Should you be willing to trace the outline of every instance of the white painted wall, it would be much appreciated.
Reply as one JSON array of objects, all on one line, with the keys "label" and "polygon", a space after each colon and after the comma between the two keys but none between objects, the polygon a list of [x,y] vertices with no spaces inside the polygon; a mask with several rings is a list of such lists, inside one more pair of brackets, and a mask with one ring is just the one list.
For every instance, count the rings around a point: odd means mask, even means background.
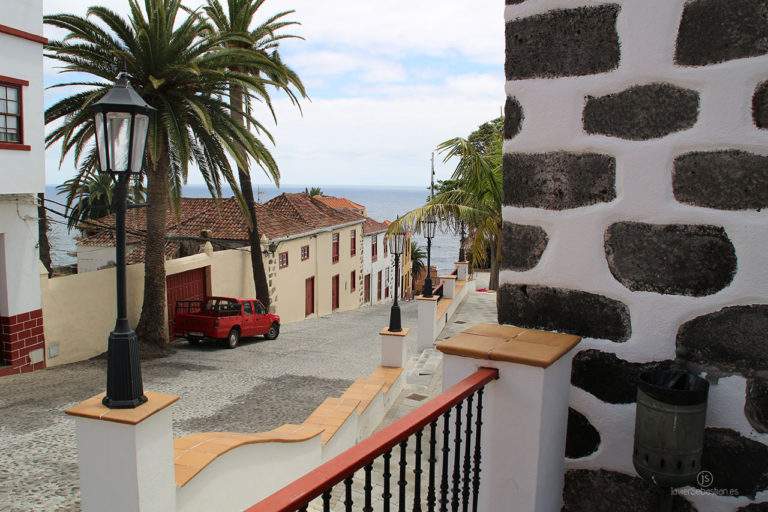
[{"label": "white painted wall", "polygon": [[[36,195],[18,195],[0,194],[0,234],[3,238],[4,254],[0,259],[0,316],[11,316],[40,309],[41,297],[39,274],[40,269],[38,251],[38,229]],[[0,149],[0,159],[4,157]],[[0,160],[0,171],[3,168]]]},{"label": "white painted wall", "polygon": [[[387,248],[387,253],[384,257],[385,231],[374,234],[368,234],[363,237],[363,269],[364,275],[370,274],[370,303],[375,304],[382,302],[388,302],[393,300],[394,286],[394,258]],[[378,248],[377,261],[372,262],[372,245],[374,236],[376,237]],[[382,274],[382,284],[381,301],[377,300],[378,280],[378,274],[380,270]],[[385,298],[385,289],[388,283],[390,291],[389,297]],[[389,282],[386,281],[386,268],[390,268],[389,275]]]},{"label": "white painted wall", "polygon": [[[768,56],[734,60],[715,65],[696,67],[674,66],[675,39],[685,0],[621,0],[617,24],[621,46],[621,65],[616,71],[581,77],[507,81],[505,92],[519,101],[525,114],[521,133],[504,143],[504,152],[543,152],[560,150],[604,153],[616,156],[617,199],[609,203],[562,211],[527,208],[503,207],[505,221],[544,227],[550,240],[537,267],[525,272],[501,271],[500,283],[524,283],[576,289],[596,293],[621,301],[629,307],[632,320],[632,336],[625,344],[586,338],[578,348],[610,351],[632,363],[675,358],[675,339],[678,327],[687,320],[733,305],[768,302],[768,212],[715,210],[679,204],[673,197],[671,174],[674,157],[689,151],[739,149],[768,156],[768,132],[756,129],[751,119],[751,97],[758,83],[767,79]],[[629,291],[612,277],[606,261],[603,244],[605,230],[616,221],[723,225],[736,250],[739,269],[732,283],[720,292],[702,298]],[[582,128],[582,112],[587,95],[599,96],[654,82],[664,82],[700,91],[700,116],[694,127],[647,143],[585,134]],[[635,405],[606,405],[584,391],[573,388],[570,404],[588,417],[603,437],[599,450],[587,458],[568,462],[568,468],[600,468],[634,474],[631,457]],[[734,377],[722,380],[710,390],[708,422],[710,426],[727,425],[746,437],[768,444],[768,434],[757,434],[743,419],[745,379]],[[506,21],[558,9],[578,6],[567,0],[543,0],[505,6]],[[743,498],[722,500],[711,496],[694,500],[701,511],[734,510],[750,501]],[[599,5],[605,2],[588,0],[577,5]],[[734,409],[733,419],[718,411]]]}]

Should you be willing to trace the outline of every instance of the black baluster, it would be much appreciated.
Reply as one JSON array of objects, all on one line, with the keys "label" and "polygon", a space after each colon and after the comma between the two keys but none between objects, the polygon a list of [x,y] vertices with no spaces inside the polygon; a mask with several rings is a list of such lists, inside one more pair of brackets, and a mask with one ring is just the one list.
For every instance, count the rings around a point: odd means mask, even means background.
[{"label": "black baluster", "polygon": [[345,507],[345,512],[353,512],[352,488],[353,478],[351,476],[344,479],[345,491],[345,499],[344,503]]},{"label": "black baluster", "polygon": [[472,420],[472,408],[474,395],[470,395],[467,400],[466,423],[466,430],[465,449],[463,471],[462,507],[462,512],[468,512],[470,488],[471,450]]},{"label": "black baluster", "polygon": [[371,479],[372,463],[370,463],[364,467],[365,476],[364,493],[364,503],[363,512],[373,512],[373,508],[371,502],[371,494],[372,488]]},{"label": "black baluster", "polygon": [[390,479],[391,475],[390,466],[390,461],[392,453],[391,450],[389,450],[383,454],[384,463],[384,467],[383,480],[384,490],[382,496],[384,501],[383,504],[383,512],[390,512],[390,501],[392,494],[390,491]]},{"label": "black baluster", "polygon": [[458,512],[459,508],[460,480],[461,456],[461,414],[463,402],[459,402],[456,406],[456,416],[454,438],[454,452],[453,485],[451,501],[452,512]]},{"label": "black baluster", "polygon": [[435,510],[436,497],[435,486],[435,465],[437,460],[436,457],[436,433],[437,421],[435,420],[430,425],[429,457],[428,459],[429,467],[429,478],[427,498],[427,506],[428,512],[434,512]]},{"label": "black baluster", "polygon": [[423,430],[419,430],[416,434],[415,461],[414,476],[415,476],[414,485],[414,499],[413,512],[421,512],[421,499],[420,494],[422,469],[421,468],[421,458],[422,454],[421,441],[423,433]]},{"label": "black baluster", "polygon": [[331,490],[324,492],[322,496],[323,504],[323,512],[331,512],[330,506],[331,498]]},{"label": "black baluster", "polygon": [[443,435],[442,458],[442,465],[440,493],[440,512],[447,512],[448,498],[448,468],[450,451],[449,442],[450,424],[449,422],[450,410],[443,414]]},{"label": "black baluster", "polygon": [[475,431],[476,435],[475,442],[474,461],[473,484],[473,497],[472,501],[473,505],[473,511],[476,512],[478,504],[480,476],[481,452],[482,411],[483,408],[482,403],[484,388],[480,388],[478,391],[478,398],[476,416],[476,426]]},{"label": "black baluster", "polygon": [[400,478],[398,482],[399,490],[399,512],[406,512],[406,487],[407,483],[406,476],[407,461],[406,458],[407,440],[405,440],[400,443]]},{"label": "black baluster", "polygon": [[301,507],[298,512],[307,512],[308,510],[308,506],[304,505],[306,506]]}]

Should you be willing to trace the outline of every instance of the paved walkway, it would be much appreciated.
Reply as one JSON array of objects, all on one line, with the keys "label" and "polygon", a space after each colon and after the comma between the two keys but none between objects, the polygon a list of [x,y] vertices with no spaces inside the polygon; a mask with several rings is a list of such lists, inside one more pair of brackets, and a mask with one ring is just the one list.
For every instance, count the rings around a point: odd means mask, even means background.
[{"label": "paved walkway", "polygon": [[[384,304],[284,325],[278,340],[245,339],[235,350],[223,350],[217,344],[204,343],[194,347],[183,342],[173,343],[174,353],[170,357],[142,362],[144,389],[180,395],[181,399],[172,408],[174,437],[205,431],[234,431],[255,432],[273,429],[285,423],[300,423],[327,397],[341,395],[354,379],[367,376],[379,365],[378,331],[388,324],[390,305]],[[0,511],[74,511],[80,509],[78,471],[73,419],[63,413],[65,409],[104,390],[106,361],[98,359],[0,379],[0,492]],[[424,402],[407,397],[414,394],[433,396],[440,392],[440,358],[437,353],[415,354],[417,306],[414,302],[401,302],[402,324],[411,327],[407,387],[386,421],[403,415]],[[495,321],[495,294],[478,293],[457,312],[453,321]],[[464,329],[463,324],[447,325],[441,336]]]}]

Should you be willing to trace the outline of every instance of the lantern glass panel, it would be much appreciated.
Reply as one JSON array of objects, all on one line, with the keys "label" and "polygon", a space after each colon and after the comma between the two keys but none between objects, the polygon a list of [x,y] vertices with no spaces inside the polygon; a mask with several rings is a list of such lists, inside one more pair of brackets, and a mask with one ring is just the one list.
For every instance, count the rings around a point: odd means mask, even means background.
[{"label": "lantern glass panel", "polygon": [[136,173],[140,173],[142,165],[147,137],[149,121],[149,115],[138,114],[134,116],[133,127],[134,132],[132,153],[131,156],[131,172]]},{"label": "lantern glass panel", "polygon": [[107,165],[105,133],[104,128],[104,114],[101,112],[97,112],[94,116],[94,127],[96,138],[97,149],[99,158],[99,163],[101,171],[107,171],[108,169]]},{"label": "lantern glass panel", "polygon": [[131,121],[131,114],[123,112],[107,112],[106,116],[107,126],[107,134],[110,162],[109,170],[116,172],[122,172],[129,171],[129,152]]},{"label": "lantern glass panel", "polygon": [[425,238],[434,238],[436,229],[436,225],[437,223],[434,217],[429,215],[424,222],[425,234]]},{"label": "lantern glass panel", "polygon": [[404,244],[405,234],[401,232],[395,232],[389,237],[390,251],[394,254],[402,254]]}]

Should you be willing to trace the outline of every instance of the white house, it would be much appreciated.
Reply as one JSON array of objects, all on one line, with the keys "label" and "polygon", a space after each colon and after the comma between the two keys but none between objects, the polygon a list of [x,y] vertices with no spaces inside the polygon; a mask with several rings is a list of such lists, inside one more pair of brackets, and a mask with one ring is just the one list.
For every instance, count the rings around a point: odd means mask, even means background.
[{"label": "white house", "polygon": [[41,305],[37,194],[44,192],[45,176],[44,160],[43,45],[42,0],[3,0],[0,18],[0,129],[0,377],[46,367]]},{"label": "white house", "polygon": [[375,304],[391,298],[394,291],[394,273],[393,258],[389,251],[385,237],[389,225],[366,217],[363,227],[363,249],[364,303]]}]

